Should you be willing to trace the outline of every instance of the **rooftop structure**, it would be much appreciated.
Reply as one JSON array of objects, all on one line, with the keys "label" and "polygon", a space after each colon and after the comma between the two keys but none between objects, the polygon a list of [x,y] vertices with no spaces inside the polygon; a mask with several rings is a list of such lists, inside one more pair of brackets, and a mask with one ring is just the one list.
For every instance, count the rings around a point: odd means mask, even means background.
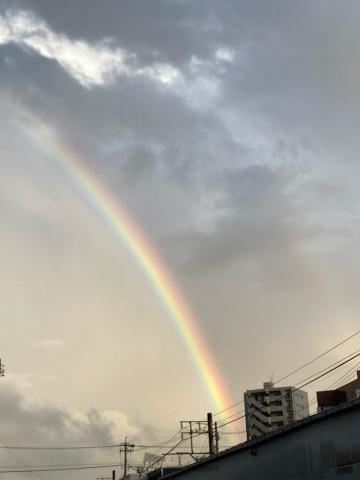
[{"label": "rooftop structure", "polygon": [[357,371],[357,378],[350,382],[333,390],[319,391],[317,394],[318,412],[326,409],[354,399],[360,397],[360,371]]}]

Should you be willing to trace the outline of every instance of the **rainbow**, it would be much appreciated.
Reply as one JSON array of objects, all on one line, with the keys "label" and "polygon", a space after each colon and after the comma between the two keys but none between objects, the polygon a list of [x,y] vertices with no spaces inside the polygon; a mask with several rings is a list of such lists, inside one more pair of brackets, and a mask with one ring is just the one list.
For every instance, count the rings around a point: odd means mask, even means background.
[{"label": "rainbow", "polygon": [[29,116],[26,120],[26,125],[22,124],[25,131],[44,153],[52,157],[61,167],[88,204],[93,208],[108,227],[116,239],[123,244],[138,264],[161,301],[179,336],[183,341],[207,393],[213,409],[218,412],[233,404],[225,385],[204,341],[194,316],[161,259],[146,239],[127,211],[117,202],[88,168],[85,163],[75,151],[63,142],[57,133],[33,116]]}]

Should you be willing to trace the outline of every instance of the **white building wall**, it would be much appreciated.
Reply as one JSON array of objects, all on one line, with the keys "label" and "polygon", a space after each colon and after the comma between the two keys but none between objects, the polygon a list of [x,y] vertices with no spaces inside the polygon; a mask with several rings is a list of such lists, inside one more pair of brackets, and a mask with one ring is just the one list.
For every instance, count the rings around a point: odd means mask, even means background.
[{"label": "white building wall", "polygon": [[309,410],[307,393],[303,391],[294,389],[294,387],[275,387],[269,382],[264,384],[264,388],[252,390],[248,390],[244,395],[246,428],[248,439],[255,438],[280,428],[309,415]]}]

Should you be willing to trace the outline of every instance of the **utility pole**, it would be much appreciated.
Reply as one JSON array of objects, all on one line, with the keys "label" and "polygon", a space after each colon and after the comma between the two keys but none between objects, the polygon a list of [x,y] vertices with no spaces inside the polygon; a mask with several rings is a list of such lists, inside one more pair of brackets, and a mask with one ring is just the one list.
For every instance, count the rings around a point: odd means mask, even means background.
[{"label": "utility pole", "polygon": [[196,453],[194,447],[193,437],[197,437],[201,434],[208,434],[208,425],[206,420],[199,421],[191,420],[186,421],[180,421],[180,429],[181,437],[182,441],[190,440],[190,452],[187,453],[193,457]]},{"label": "utility pole", "polygon": [[208,429],[209,449],[209,454],[210,456],[214,455],[215,452],[214,447],[214,441],[213,424],[213,420],[212,413],[208,413],[207,416]]},{"label": "utility pole", "polygon": [[218,453],[219,453],[219,441],[220,437],[218,431],[218,427],[217,422],[214,423],[215,437],[215,452]]},{"label": "utility pole", "polygon": [[127,437],[125,437],[125,441],[123,447],[124,447],[123,451],[121,448],[120,451],[120,455],[124,450],[124,471],[123,478],[126,478],[127,474],[127,454],[130,453],[132,448],[134,448],[135,445],[133,444],[129,444],[127,441]]},{"label": "utility pole", "polygon": [[0,376],[3,377],[5,376],[5,366],[2,362],[2,359],[0,359]]}]

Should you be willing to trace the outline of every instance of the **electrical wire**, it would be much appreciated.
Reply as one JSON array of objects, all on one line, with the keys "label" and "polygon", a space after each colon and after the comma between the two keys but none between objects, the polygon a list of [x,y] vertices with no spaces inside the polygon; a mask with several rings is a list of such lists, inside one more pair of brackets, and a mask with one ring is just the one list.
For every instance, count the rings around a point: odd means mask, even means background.
[{"label": "electrical wire", "polygon": [[275,381],[274,384],[276,384],[288,378],[294,374],[300,371],[314,362],[323,357],[340,346],[344,344],[356,336],[360,334],[360,330],[359,330],[354,333],[340,342],[335,345],[306,363],[299,367],[294,370],[288,374]]},{"label": "electrical wire", "polygon": [[[341,384],[343,384],[348,380],[350,379],[353,374],[353,371],[358,369],[360,365],[360,362],[353,367],[352,367],[346,371],[345,375],[343,375],[339,378],[333,383],[326,388],[326,390],[329,390],[333,389],[340,388]],[[309,406],[312,406],[317,400],[317,396],[314,396],[309,402]]]},{"label": "electrical wire", "polygon": [[46,446],[34,446],[14,445],[8,446],[4,444],[1,446],[0,444],[0,449],[24,450],[70,450],[93,449],[97,449],[118,448],[124,446],[124,444],[108,445],[85,446],[54,446],[50,447]]},{"label": "electrical wire", "polygon": [[[171,442],[179,435],[180,431],[179,429],[171,438],[165,441],[158,444],[152,445],[141,445],[143,444],[135,445],[134,451],[140,451],[146,449],[158,448],[158,452],[159,451],[163,448],[168,448],[172,446],[168,444]],[[156,451],[155,454],[157,453]]]},{"label": "electrical wire", "polygon": [[[284,376],[273,382],[274,385],[288,378],[294,374],[300,371],[324,356],[358,335],[360,334],[360,329],[348,337],[343,340],[312,359],[294,370]],[[243,399],[239,401],[215,413],[213,416],[217,416],[243,403]]]},{"label": "electrical wire", "polygon": [[[149,466],[146,470],[145,468],[145,473],[151,468],[152,468],[158,463],[163,460],[163,457],[164,458],[171,453],[180,445],[185,441],[189,439],[188,438],[184,438],[182,439],[174,445],[164,454],[162,454],[162,458],[161,458],[160,458],[150,465]],[[197,437],[208,433],[206,432],[200,432],[192,436],[193,439]],[[178,433],[181,431],[177,432]]]},{"label": "electrical wire", "polygon": [[[294,389],[293,392],[297,391],[327,375],[339,368],[360,355],[360,353],[355,353],[357,354],[350,356],[351,354],[344,357],[344,358],[332,364],[325,369],[319,370],[318,375],[314,374],[304,379],[296,384],[297,385],[304,382],[300,387]],[[166,453],[161,455],[161,458],[152,463],[145,471],[145,472],[154,467],[158,463],[164,459],[168,455],[178,448],[186,439],[182,439],[171,447]],[[222,428],[246,416],[246,415],[241,416],[223,424],[219,425],[218,428]],[[200,432],[192,437],[194,438],[205,434],[205,432]],[[342,344],[347,340],[341,342],[334,347],[328,351],[330,351]],[[240,432],[222,432],[225,434],[234,434]],[[178,435],[179,431],[172,437],[173,438]],[[348,338],[349,339],[356,335],[355,334]],[[141,446],[147,448],[150,446]],[[360,352],[360,349],[356,351],[356,352]],[[341,363],[338,363],[342,361],[341,360],[345,360]],[[306,366],[310,364],[309,361]],[[322,355],[325,355],[325,351]],[[316,357],[320,359],[320,356]],[[206,439],[205,440],[204,444],[205,446]]]},{"label": "electrical wire", "polygon": [[[16,471],[21,472],[31,473],[37,476],[37,478],[43,480],[35,473],[41,471],[59,471],[57,470],[42,470],[32,469],[21,460],[12,450],[70,450],[93,449],[103,449],[118,448],[124,445],[120,443],[108,445],[62,446],[23,446],[19,445],[9,446],[1,442],[0,449],[6,449],[11,452],[14,456],[26,469]],[[317,360],[323,357],[359,334],[359,330],[319,355],[274,382],[274,385],[286,379],[305,368]],[[293,390],[296,391],[316,381],[357,357],[360,353],[349,358],[351,354],[345,357],[347,360],[338,365],[341,360],[318,372],[320,375],[314,374],[301,381],[310,381]],[[134,451],[140,451],[147,448],[158,448],[161,450],[168,447],[168,443],[172,441],[180,432],[179,430],[166,442],[154,445],[137,445]],[[84,466],[60,467],[63,469],[67,469],[102,468],[106,466],[118,466],[118,464],[93,466],[92,465]],[[168,452],[161,456],[165,458],[170,453],[180,446],[186,439],[181,439],[178,443],[172,446]],[[334,385],[345,380],[356,367],[353,367],[345,373]],[[242,403],[243,400],[213,414],[216,416]],[[230,421],[222,424],[217,428],[222,428],[246,416],[242,415]],[[245,432],[222,432],[222,435],[233,435]],[[225,420],[245,412],[243,410],[225,418]],[[9,470],[6,472],[0,470],[0,473],[13,473]],[[331,367],[337,365],[330,370],[325,372],[326,369]],[[195,437],[205,433],[201,432],[194,436]],[[295,386],[301,383],[299,381]]]},{"label": "electrical wire", "polygon": [[[332,368],[326,372],[321,374],[314,378],[306,382],[306,378],[304,383],[300,386],[294,389],[292,392],[293,393],[316,381],[330,373],[345,364],[360,356],[360,352],[356,354],[339,365],[336,366]],[[234,422],[250,415],[250,413],[246,414],[245,412],[245,414],[218,426],[218,428],[221,428]],[[279,400],[285,397],[285,395],[281,396],[283,397],[279,397]]]},{"label": "electrical wire", "polygon": [[[100,467],[102,466],[104,462],[90,462],[88,463],[80,463],[58,464],[45,464],[27,465],[28,468],[36,469],[47,468],[57,468],[78,467],[88,467],[93,466],[93,467],[97,466]],[[1,465],[0,468],[0,472],[5,469],[20,469],[24,468],[23,466],[15,465]],[[120,467],[124,466],[122,464],[118,464],[119,468]]]},{"label": "electrical wire", "polygon": [[328,386],[328,390],[333,389],[339,388],[341,385],[342,384],[346,383],[353,375],[354,371],[355,371],[359,368],[360,364],[360,362],[346,372],[342,377],[338,379],[338,381],[333,384],[329,387]]},{"label": "electrical wire", "polygon": [[30,473],[47,472],[66,471],[79,470],[98,469],[102,468],[121,467],[121,464],[117,463],[112,464],[105,464],[93,466],[92,465],[84,466],[73,466],[57,468],[58,467],[52,468],[32,468],[26,469],[0,470],[0,474],[11,473]]},{"label": "electrical wire", "polygon": [[[16,445],[0,445],[0,449],[26,450],[71,450],[94,449],[122,448],[125,444],[103,445],[81,446],[51,446],[53,447],[45,446],[38,446]],[[179,432],[177,432],[173,437],[163,443],[148,445],[138,444],[140,445],[135,445],[135,450],[138,451],[142,449],[149,448],[169,447],[168,442],[172,440]]]},{"label": "electrical wire", "polygon": [[2,441],[0,441],[1,442],[3,447],[1,448],[6,448],[9,453],[14,456],[17,461],[21,463],[22,467],[29,468],[29,470],[25,473],[29,473],[36,478],[38,479],[36,480],[44,480],[43,477],[38,474],[35,469],[30,469],[30,467],[14,452],[12,448],[8,446]]},{"label": "electrical wire", "polygon": [[[340,363],[356,354],[356,353],[360,352],[360,349],[357,349],[349,354],[326,367],[305,378],[298,382],[294,385],[295,387],[303,382],[308,380],[327,370],[327,369],[339,364]],[[227,420],[237,415],[244,413],[244,409],[240,410],[242,411],[238,411],[224,418],[223,421]],[[240,402],[238,403],[244,403],[242,402],[244,401]]]}]

